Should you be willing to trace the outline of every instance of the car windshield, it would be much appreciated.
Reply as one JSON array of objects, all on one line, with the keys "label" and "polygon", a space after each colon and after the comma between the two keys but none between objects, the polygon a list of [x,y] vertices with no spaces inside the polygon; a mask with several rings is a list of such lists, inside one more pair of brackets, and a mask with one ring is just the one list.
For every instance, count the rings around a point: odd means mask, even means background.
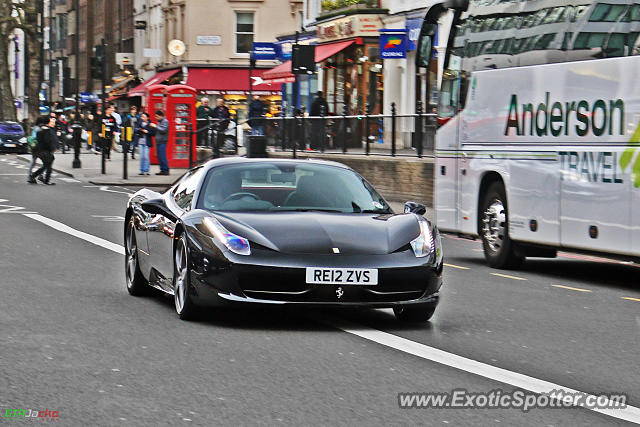
[{"label": "car windshield", "polygon": [[25,134],[20,124],[14,123],[0,123],[0,134],[21,135]]},{"label": "car windshield", "polygon": [[222,166],[211,169],[206,176],[197,207],[208,210],[249,212],[254,211],[276,212],[281,211],[319,211],[349,213],[392,213],[390,207],[380,195],[363,178],[353,171],[336,166],[306,163],[274,162],[247,163]]}]

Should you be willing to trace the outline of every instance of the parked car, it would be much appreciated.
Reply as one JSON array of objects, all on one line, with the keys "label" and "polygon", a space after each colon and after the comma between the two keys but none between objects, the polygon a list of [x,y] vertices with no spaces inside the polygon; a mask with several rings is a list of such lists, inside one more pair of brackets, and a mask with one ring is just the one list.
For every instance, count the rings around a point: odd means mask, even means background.
[{"label": "parked car", "polygon": [[28,153],[29,149],[26,136],[24,130],[20,124],[15,122],[5,121],[0,123],[0,152]]}]

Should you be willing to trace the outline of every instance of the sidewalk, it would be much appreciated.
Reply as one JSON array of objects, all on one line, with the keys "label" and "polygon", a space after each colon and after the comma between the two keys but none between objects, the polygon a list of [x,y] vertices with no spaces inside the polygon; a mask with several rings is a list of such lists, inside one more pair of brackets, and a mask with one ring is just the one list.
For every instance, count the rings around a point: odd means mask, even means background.
[{"label": "sidewalk", "polygon": [[[180,177],[188,169],[184,168],[172,168],[168,176],[154,174],[159,171],[158,165],[151,165],[149,177],[138,175],[140,162],[137,154],[135,160],[131,159],[131,153],[127,157],[128,180],[123,179],[123,153],[111,151],[111,160],[106,160],[106,174],[101,174],[101,155],[83,149],[80,155],[81,167],[74,169],[72,165],[74,157],[73,152],[63,153],[59,151],[55,153],[55,159],[52,170],[60,174],[96,185],[106,185],[121,186],[125,185],[149,187],[166,187]],[[31,162],[31,154],[17,155],[20,160]]]}]

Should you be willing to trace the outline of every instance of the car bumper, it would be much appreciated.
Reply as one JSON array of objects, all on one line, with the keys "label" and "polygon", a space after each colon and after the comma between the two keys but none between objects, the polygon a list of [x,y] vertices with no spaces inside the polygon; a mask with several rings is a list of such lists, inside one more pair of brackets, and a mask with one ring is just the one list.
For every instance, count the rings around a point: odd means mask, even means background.
[{"label": "car bumper", "polygon": [[[192,296],[198,305],[224,305],[240,303],[257,304],[278,304],[332,306],[362,306],[383,308],[409,304],[428,304],[437,305],[439,296],[438,292],[442,284],[442,265],[433,265],[433,259],[420,260],[406,254],[400,253],[385,255],[342,257],[307,255],[288,258],[284,256],[276,260],[254,259],[252,264],[230,263],[216,264],[204,259],[195,260],[191,274]],[[379,285],[330,285],[306,284],[306,266],[378,268]]]},{"label": "car bumper", "polygon": [[0,146],[0,153],[28,153],[28,146],[15,145],[17,146],[15,147],[8,147],[1,145]]}]

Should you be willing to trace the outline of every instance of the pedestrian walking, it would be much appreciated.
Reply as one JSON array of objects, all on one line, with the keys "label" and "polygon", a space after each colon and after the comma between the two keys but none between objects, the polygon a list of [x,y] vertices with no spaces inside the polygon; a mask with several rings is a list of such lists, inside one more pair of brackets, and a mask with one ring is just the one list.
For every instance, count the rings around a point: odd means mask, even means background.
[{"label": "pedestrian walking", "polygon": [[266,107],[258,95],[254,97],[249,106],[249,124],[252,129],[252,135],[264,135],[264,118],[266,111]]},{"label": "pedestrian walking", "polygon": [[[312,132],[311,139],[311,148],[316,149],[321,148],[322,140],[325,131],[324,126],[324,120],[320,119],[311,119]],[[326,116],[328,113],[328,105],[324,97],[322,91],[318,91],[316,97],[313,102],[310,109],[310,116],[315,117]]]},{"label": "pedestrian walking", "polygon": [[150,126],[155,130],[156,148],[160,171],[155,175],[169,175],[169,167],[166,152],[168,140],[169,124],[168,120],[166,119],[163,111],[157,110],[154,117],[157,123],[151,123]]},{"label": "pedestrian walking", "polygon": [[130,149],[132,159],[134,158],[135,150],[138,145],[139,134],[138,132],[140,125],[141,118],[138,112],[137,106],[132,105],[129,112],[125,118],[124,125],[126,127],[132,127],[132,139]]},{"label": "pedestrian walking", "polygon": [[29,137],[28,136],[28,141],[32,157],[32,160],[29,169],[28,177],[28,182],[32,183],[36,183],[36,181],[32,179],[33,170],[39,157],[38,154],[39,152],[37,146],[37,135],[43,125],[47,122],[48,118],[42,117],[38,117]]},{"label": "pedestrian walking", "polygon": [[118,152],[118,147],[121,143],[121,129],[123,122],[121,115],[117,111],[117,106],[113,103],[108,104],[112,109],[112,116],[115,118],[116,124],[114,131],[113,129],[112,148]]},{"label": "pedestrian walking", "polygon": [[147,113],[142,113],[140,116],[140,122],[137,130],[138,138],[137,138],[139,150],[140,164],[140,171],[139,175],[149,175],[150,165],[149,152],[153,144],[153,137],[157,130],[151,126],[150,118]]},{"label": "pedestrian walking", "polygon": [[216,147],[219,148],[223,146],[225,133],[229,125],[230,119],[230,112],[228,108],[224,104],[224,98],[218,98],[216,107],[213,111],[213,117],[217,120],[217,124],[216,128],[217,132],[216,141]]},{"label": "pedestrian walking", "polygon": [[102,127],[103,113],[101,108],[97,108],[95,115],[89,115],[90,126],[91,134],[91,141],[92,149],[97,155],[100,151],[103,144],[104,144],[102,140]]},{"label": "pedestrian walking", "polygon": [[114,105],[109,105],[102,120],[103,132],[102,146],[103,154],[110,161],[110,156],[111,148],[117,127],[117,122],[115,116],[113,115],[114,109]]},{"label": "pedestrian walking", "polygon": [[52,114],[49,118],[49,122],[41,128],[37,134],[37,141],[36,148],[38,157],[42,160],[43,164],[36,172],[29,176],[28,182],[32,184],[36,184],[36,178],[43,183],[47,185],[55,185],[55,183],[50,181],[52,170],[52,165],[55,158],[53,154],[57,146],[56,123],[56,116]]}]

